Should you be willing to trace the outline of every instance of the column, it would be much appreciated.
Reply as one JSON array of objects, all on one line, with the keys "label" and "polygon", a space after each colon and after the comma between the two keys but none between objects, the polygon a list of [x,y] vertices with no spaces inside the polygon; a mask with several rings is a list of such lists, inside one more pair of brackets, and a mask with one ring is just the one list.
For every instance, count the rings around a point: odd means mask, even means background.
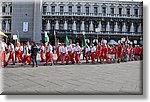
[{"label": "column", "polygon": [[89,31],[92,32],[94,30],[93,27],[93,23],[92,20],[89,27]]},{"label": "column", "polygon": [[108,14],[110,14],[110,9],[109,4],[106,8],[106,14],[110,15]]},{"label": "column", "polygon": [[59,25],[58,20],[56,20],[55,29],[56,30],[58,30],[59,29]]},{"label": "column", "polygon": [[141,33],[142,31],[141,27],[142,29],[141,24],[141,22],[138,27],[138,32]]},{"label": "column", "polygon": [[114,32],[118,32],[118,24],[117,21],[114,28]]},{"label": "column", "polygon": [[109,21],[107,22],[106,31],[109,32],[110,30],[110,25]]},{"label": "column", "polygon": [[134,28],[133,21],[130,28],[130,32],[134,33],[132,32],[134,32]]},{"label": "column", "polygon": [[126,32],[126,26],[125,21],[122,27],[122,32]]},{"label": "column", "polygon": [[133,6],[129,9],[132,9],[130,10],[131,12],[132,17],[134,14],[134,10]]},{"label": "column", "polygon": [[0,20],[0,31],[2,31],[2,20]]},{"label": "column", "polygon": [[72,30],[75,31],[76,31],[76,22],[74,21],[73,23]]},{"label": "column", "polygon": [[101,22],[100,20],[99,23],[98,27],[100,32],[102,31],[102,27]]},{"label": "column", "polygon": [[2,3],[0,3],[0,16],[2,13]]},{"label": "column", "polygon": [[116,7],[119,5],[116,5],[114,9],[114,14],[117,16],[119,14],[119,10],[118,9],[120,8]]},{"label": "column", "polygon": [[64,25],[64,30],[67,30],[68,25],[67,24],[66,19]]},{"label": "column", "polygon": [[50,24],[49,20],[48,20],[46,28],[46,30],[50,30]]},{"label": "column", "polygon": [[81,31],[84,31],[85,29],[84,21],[82,21],[81,27]]}]

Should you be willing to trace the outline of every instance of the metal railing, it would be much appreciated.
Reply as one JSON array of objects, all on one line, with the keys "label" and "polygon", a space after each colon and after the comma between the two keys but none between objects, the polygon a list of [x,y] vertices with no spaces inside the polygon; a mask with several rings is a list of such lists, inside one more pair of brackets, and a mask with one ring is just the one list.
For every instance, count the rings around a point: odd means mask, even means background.
[{"label": "metal railing", "polygon": [[135,19],[140,18],[144,17],[141,15],[133,15],[119,14],[110,14],[96,13],[98,14],[92,13],[84,13],[80,12],[82,13],[74,12],[60,12],[62,13],[58,12],[43,12],[42,15],[45,16],[86,16],[99,17],[113,17],[117,18],[115,17],[122,18],[134,18],[132,19],[137,18]]}]

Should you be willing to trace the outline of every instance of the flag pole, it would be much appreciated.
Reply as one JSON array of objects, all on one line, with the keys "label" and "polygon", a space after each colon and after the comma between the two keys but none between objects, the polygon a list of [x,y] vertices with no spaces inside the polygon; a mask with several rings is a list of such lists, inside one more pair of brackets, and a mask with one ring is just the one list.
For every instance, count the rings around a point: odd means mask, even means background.
[{"label": "flag pole", "polygon": [[55,46],[57,45],[56,37],[56,33],[54,29],[54,34]]}]

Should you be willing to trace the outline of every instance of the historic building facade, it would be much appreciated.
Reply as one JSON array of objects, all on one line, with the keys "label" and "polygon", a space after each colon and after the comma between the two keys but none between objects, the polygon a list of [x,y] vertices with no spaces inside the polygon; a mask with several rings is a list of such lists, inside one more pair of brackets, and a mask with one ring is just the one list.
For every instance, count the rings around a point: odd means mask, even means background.
[{"label": "historic building facade", "polygon": [[[125,1],[121,1],[93,0],[95,1],[89,0],[54,0],[56,1],[50,0],[41,0],[43,1],[35,2],[30,2],[34,5],[31,5],[33,10],[29,11],[23,16],[29,24],[29,31],[27,32],[23,32],[19,30],[21,38],[26,36],[21,36],[21,34],[25,34],[31,31],[29,35],[30,40],[34,40],[38,42],[44,38],[44,32],[48,32],[50,39],[53,44],[54,40],[54,32],[55,30],[57,41],[58,39],[60,43],[65,41],[65,36],[67,35],[71,42],[75,43],[76,42],[82,42],[83,34],[87,40],[89,38],[89,42],[93,42],[94,39],[98,39],[99,41],[103,38],[108,39],[115,39],[117,40],[123,37],[127,37],[127,36],[132,40],[136,39],[139,40],[143,35],[143,6],[142,2]],[[13,24],[10,24],[17,21],[13,19],[17,16],[15,15],[11,16],[11,14],[17,9],[12,9],[15,8],[15,2],[13,7],[11,6],[13,3],[6,2],[6,3],[2,2],[0,5],[2,5],[0,11],[1,16],[2,15],[3,19],[0,27],[6,34],[10,34],[15,31],[19,29],[20,28],[15,27],[15,29],[11,29]],[[25,16],[28,16],[28,12],[32,16],[28,18],[25,18]],[[22,20],[21,22],[21,26],[24,21]],[[33,18],[33,20],[27,20],[31,18]],[[16,6],[20,4],[18,2]],[[19,25],[15,25],[13,26],[17,26]],[[25,5],[28,6],[29,4]],[[23,13],[23,8],[22,11]],[[11,20],[13,21],[12,23]]]}]

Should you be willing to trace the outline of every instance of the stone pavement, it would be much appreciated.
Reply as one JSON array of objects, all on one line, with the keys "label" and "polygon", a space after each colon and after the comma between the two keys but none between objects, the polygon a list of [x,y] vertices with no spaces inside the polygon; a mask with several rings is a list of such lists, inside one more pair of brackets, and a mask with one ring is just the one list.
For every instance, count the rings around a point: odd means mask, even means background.
[{"label": "stone pavement", "polygon": [[92,65],[92,64],[70,65],[65,65],[43,66],[39,66],[37,69],[36,67],[32,68],[28,65],[24,67],[24,66],[17,67],[17,65],[13,68],[6,68],[2,70],[4,71],[3,76],[4,92],[1,94],[142,94],[142,62],[140,61],[132,61],[132,62],[109,64],[96,64]]}]

